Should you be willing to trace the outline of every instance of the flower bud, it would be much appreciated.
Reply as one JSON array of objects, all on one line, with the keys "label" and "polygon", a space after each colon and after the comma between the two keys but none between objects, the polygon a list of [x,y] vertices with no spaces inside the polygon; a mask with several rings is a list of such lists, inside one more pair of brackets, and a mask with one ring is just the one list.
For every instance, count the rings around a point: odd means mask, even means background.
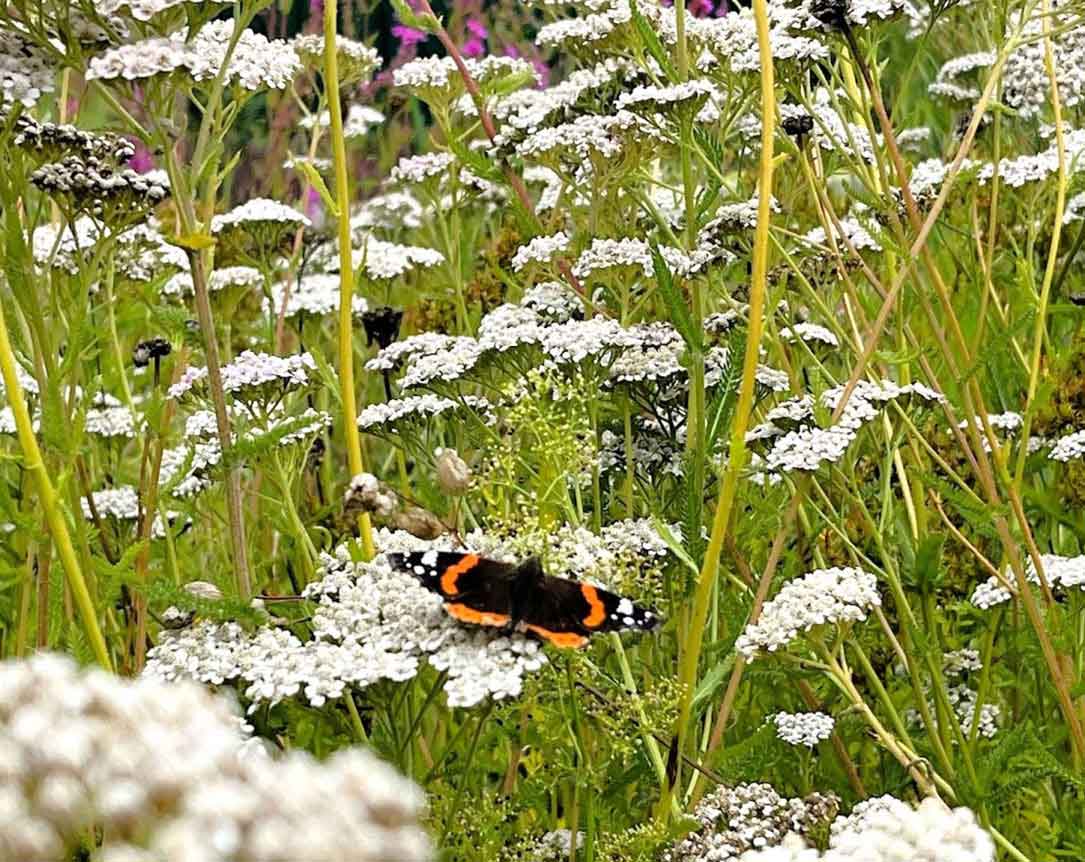
[{"label": "flower bud", "polygon": [[435,457],[437,480],[439,487],[447,494],[457,496],[465,494],[469,487],[471,479],[471,471],[466,463],[454,449],[439,449],[435,450]]},{"label": "flower bud", "polygon": [[406,510],[394,513],[389,521],[394,528],[404,530],[417,538],[425,540],[433,540],[444,534],[446,529],[443,523],[433,514],[423,509],[416,507],[412,507]]},{"label": "flower bud", "polygon": [[198,598],[214,601],[222,599],[223,595],[220,589],[215,585],[206,581],[197,580],[188,583],[184,585],[183,589],[190,594]]}]

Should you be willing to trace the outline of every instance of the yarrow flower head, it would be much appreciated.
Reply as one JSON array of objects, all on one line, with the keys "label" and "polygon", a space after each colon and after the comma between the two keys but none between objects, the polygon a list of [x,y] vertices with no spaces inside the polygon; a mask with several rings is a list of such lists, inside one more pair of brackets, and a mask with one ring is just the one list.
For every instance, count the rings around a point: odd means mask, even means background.
[{"label": "yarrow flower head", "polygon": [[736,649],[750,661],[761,653],[785,649],[801,634],[826,625],[844,625],[865,620],[870,610],[881,605],[875,576],[856,568],[834,568],[816,570],[785,584],[775,598],[765,604],[759,619],[747,626],[736,642]]},{"label": "yarrow flower head", "polygon": [[779,712],[769,718],[776,727],[777,737],[792,746],[804,746],[812,748],[832,735],[835,722],[832,716],[820,712],[798,713]]},{"label": "yarrow flower head", "polygon": [[[275,703],[287,697],[302,697],[315,707],[342,695],[348,685],[363,687],[381,680],[404,681],[413,678],[424,660],[448,675],[444,687],[450,706],[472,706],[489,697],[500,699],[519,696],[525,675],[539,669],[547,660],[538,643],[519,636],[463,627],[444,611],[441,599],[421,586],[412,576],[392,568],[381,554],[370,563],[353,563],[345,545],[333,556],[323,556],[321,580],[307,586],[304,594],[316,603],[311,623],[312,639],[303,641],[286,631],[266,627],[249,636],[236,624],[215,625],[202,622],[182,631],[162,633],[159,645],[148,653],[147,674],[167,679],[194,678],[217,685],[235,681],[254,708],[261,703]],[[389,534],[382,530],[378,533],[379,545],[388,550],[422,550],[430,545],[404,533]]]},{"label": "yarrow flower head", "polygon": [[[336,52],[340,86],[346,87],[368,79],[380,65],[381,59],[376,50],[341,35],[336,35]],[[323,34],[303,34],[294,38],[291,44],[303,65],[318,72],[323,70],[325,46]]]},{"label": "yarrow flower head", "polygon": [[[272,760],[226,699],[188,681],[165,682],[146,677],[130,681],[99,670],[80,669],[68,658],[45,653],[0,664],[0,748],[5,752],[4,808],[12,814],[0,820],[0,844],[7,859],[66,859],[83,835],[101,830],[103,859],[217,859],[267,858],[268,847],[287,858],[353,859],[365,862],[392,859],[416,862],[431,859],[431,848],[419,821],[425,809],[421,790],[362,748],[342,750],[322,764],[298,749]],[[289,803],[283,801],[282,787],[291,787]]]},{"label": "yarrow flower head", "polygon": [[839,801],[831,795],[813,794],[804,798],[784,798],[768,784],[740,784],[733,787],[722,786],[704,797],[693,814],[700,827],[662,854],[662,862],[701,862],[705,860],[733,862],[752,849],[778,845],[790,833],[804,835],[825,827],[835,816],[839,807]]},{"label": "yarrow flower head", "polygon": [[[306,353],[283,357],[270,354],[245,351],[221,369],[223,389],[239,400],[254,402],[264,400],[278,401],[287,390],[307,386],[311,381],[310,372],[315,371],[317,366],[311,355]],[[190,393],[207,378],[207,368],[189,368],[181,379],[168,390],[169,398],[180,398]]]}]

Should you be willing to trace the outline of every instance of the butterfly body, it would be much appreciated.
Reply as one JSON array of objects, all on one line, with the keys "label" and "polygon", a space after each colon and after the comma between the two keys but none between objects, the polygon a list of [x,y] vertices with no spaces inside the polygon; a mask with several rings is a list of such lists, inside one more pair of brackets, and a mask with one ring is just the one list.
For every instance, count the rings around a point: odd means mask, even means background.
[{"label": "butterfly body", "polygon": [[562,648],[584,647],[592,633],[627,629],[654,630],[661,621],[655,612],[638,606],[630,600],[590,584],[547,575],[536,558],[531,558],[519,564],[502,563],[476,554],[442,551],[388,555],[392,565],[411,574],[424,586],[444,598],[446,611],[455,618],[469,624],[499,627],[532,635]]}]

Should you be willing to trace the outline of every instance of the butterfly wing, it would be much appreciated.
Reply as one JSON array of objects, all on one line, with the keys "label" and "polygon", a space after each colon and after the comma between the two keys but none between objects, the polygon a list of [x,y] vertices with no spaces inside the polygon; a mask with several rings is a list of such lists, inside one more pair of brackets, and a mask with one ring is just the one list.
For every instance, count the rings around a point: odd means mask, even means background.
[{"label": "butterfly wing", "polygon": [[523,625],[526,630],[562,648],[577,648],[586,644],[590,635],[597,632],[617,631],[632,629],[651,631],[661,623],[661,618],[655,612],[637,605],[630,600],[591,584],[545,575],[533,590],[533,596],[517,599],[517,605],[523,608]]},{"label": "butterfly wing", "polygon": [[428,551],[388,555],[389,562],[395,567],[412,575],[425,587],[445,599],[445,609],[451,615],[461,621],[478,625],[505,626],[511,622],[511,588],[514,566],[469,553],[441,551]]}]

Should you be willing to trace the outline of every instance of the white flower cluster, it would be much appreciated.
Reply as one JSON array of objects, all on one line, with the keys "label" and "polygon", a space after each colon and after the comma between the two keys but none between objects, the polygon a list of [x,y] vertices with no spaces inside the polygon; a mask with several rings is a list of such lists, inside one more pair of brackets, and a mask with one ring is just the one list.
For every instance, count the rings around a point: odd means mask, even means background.
[{"label": "white flower cluster", "polygon": [[[305,315],[320,317],[336,315],[339,309],[340,293],[340,279],[338,275],[318,273],[304,276],[300,281],[289,286],[289,296],[286,302],[285,316],[289,318]],[[265,299],[265,309],[277,315],[282,308],[284,298],[288,286],[284,283],[277,283],[272,287],[270,306]],[[364,297],[353,295],[351,303],[353,315],[360,316],[368,310],[368,304]]]},{"label": "white flower cluster", "polygon": [[993,52],[979,52],[953,58],[942,65],[934,81],[929,85],[928,90],[931,94],[948,98],[954,101],[970,102],[979,98],[981,94],[978,87],[962,84],[959,79],[968,73],[993,66],[997,58]]},{"label": "white flower cluster", "polygon": [[[444,687],[450,706],[473,706],[488,697],[501,699],[519,696],[525,675],[540,668],[547,661],[539,644],[518,635],[464,627],[443,610],[441,598],[425,589],[411,575],[392,569],[381,554],[370,563],[352,563],[345,545],[334,556],[323,556],[322,579],[308,586],[304,594],[316,603],[310,624],[312,640],[302,641],[288,631],[264,627],[250,637],[236,624],[213,625],[204,623],[176,632],[163,632],[159,645],[148,653],[147,673],[170,680],[190,677],[216,685],[229,681],[238,683],[253,706],[299,696],[316,707],[343,695],[350,686],[365,687],[380,680],[405,681],[414,677],[423,659],[449,675]],[[378,534],[382,550],[424,549],[428,544],[401,535],[396,548],[385,546],[383,530]],[[451,549],[450,539],[444,540],[439,546]]]},{"label": "white flower cluster", "polygon": [[705,79],[694,79],[682,83],[665,86],[649,85],[640,85],[618,96],[617,105],[618,109],[646,110],[663,110],[687,104],[698,104],[716,93],[718,88],[712,82]]},{"label": "white flower cluster", "polygon": [[[1034,155],[1024,155],[1001,160],[997,167],[1000,179],[1010,188],[1019,188],[1029,184],[1041,181],[1057,173],[1059,168],[1059,149],[1055,141],[1046,150]],[[1072,129],[1064,134],[1065,162],[1071,174],[1085,169],[1085,129]],[[995,165],[991,163],[983,163],[976,176],[982,185],[994,177]]]},{"label": "white flower cluster", "polygon": [[[1004,101],[1024,119],[1032,119],[1044,110],[1051,98],[1051,86],[1045,66],[1045,47],[1041,38],[1044,22],[1039,10],[1033,10],[1033,16],[1024,26],[1024,34],[1028,40],[1009,56],[1003,70],[1002,83]],[[1085,28],[1078,18],[1069,18],[1054,14],[1049,25],[1052,35],[1053,56],[1060,101],[1064,110],[1079,105],[1085,96]],[[1018,28],[1019,12],[1007,22],[1007,33]]]},{"label": "white flower cluster", "polygon": [[[445,260],[441,253],[430,248],[403,245],[382,240],[367,234],[361,241],[361,247],[352,249],[352,266],[356,269],[364,265],[367,277],[374,280],[392,279],[404,275],[417,267],[429,268],[442,264]],[[337,254],[327,268],[336,273],[339,269],[339,262]]]},{"label": "white flower cluster", "polygon": [[27,108],[33,107],[45,92],[53,92],[58,71],[39,50],[17,33],[9,29],[0,31],[0,105],[6,112],[16,101]]},{"label": "white flower cluster", "polygon": [[116,269],[118,277],[134,282],[150,282],[165,274],[177,271],[188,272],[189,262],[186,253],[179,247],[168,243],[154,221],[137,224],[117,237],[117,254]]},{"label": "white flower cluster", "polygon": [[511,264],[514,271],[519,272],[531,262],[549,264],[557,255],[566,251],[570,243],[570,238],[565,232],[558,232],[552,235],[535,237],[526,244],[519,247],[512,258]]},{"label": "white flower cluster", "polygon": [[[95,510],[99,517],[115,519],[124,522],[136,522],[139,518],[140,504],[137,490],[130,485],[94,491],[91,495]],[[151,532],[152,538],[160,539],[165,537],[165,525],[160,514],[155,516]],[[89,502],[86,497],[81,497],[80,502],[84,519],[89,520],[93,519],[93,513]],[[167,514],[168,521],[172,522],[181,515],[170,510]]]},{"label": "white flower cluster", "polygon": [[824,625],[846,624],[865,620],[870,610],[881,605],[875,575],[851,567],[835,567],[815,570],[785,584],[776,597],[765,604],[757,622],[748,624],[736,642],[736,649],[750,661],[762,652],[773,652],[786,647],[802,633]]},{"label": "white flower cluster", "polygon": [[870,800],[857,819],[858,804],[846,824],[839,828],[834,824],[828,852],[821,862],[840,862],[869,859],[873,862],[907,859],[911,862],[947,862],[954,859],[963,862],[995,862],[995,847],[990,835],[980,826],[972,810],[962,807],[951,810],[937,797],[928,797],[916,808],[891,797],[883,797],[879,800]]},{"label": "white flower cluster", "polygon": [[583,305],[578,295],[563,282],[549,281],[537,284],[525,291],[520,303],[523,307],[531,309],[543,320],[550,322],[563,322],[583,313]]},{"label": "white flower cluster", "polygon": [[593,157],[605,160],[616,160],[629,148],[638,143],[660,140],[660,133],[644,119],[629,110],[622,110],[612,115],[585,114],[555,127],[545,126],[528,135],[516,147],[517,153],[527,160],[540,162],[548,166],[564,165],[579,170],[589,169]]},{"label": "white flower cluster", "polygon": [[852,815],[838,818],[832,825],[833,834],[829,849],[823,853],[808,847],[800,836],[792,834],[775,846],[751,850],[739,857],[741,862],[995,862],[995,845],[989,834],[980,826],[971,810],[963,807],[951,810],[937,797],[928,797],[916,808],[892,797],[886,796],[857,803]]},{"label": "white flower cluster", "polygon": [[829,738],[833,732],[835,721],[831,715],[819,712],[795,713],[780,712],[769,717],[776,727],[777,737],[791,746],[804,746],[812,749],[819,743]]},{"label": "white flower cluster", "polygon": [[[1052,590],[1085,589],[1085,555],[1068,557],[1052,554],[1041,554],[1040,559],[1046,581]],[[978,608],[985,610],[1008,601],[1013,597],[1000,579],[992,576],[975,588],[970,600]],[[1040,580],[1031,557],[1026,557],[1026,577],[1029,582],[1039,586]],[[1015,584],[1012,573],[1007,573],[1006,580],[1011,584]]]},{"label": "white flower cluster", "polygon": [[[865,250],[880,251],[882,247],[865,226],[853,217],[847,217],[839,221],[839,227],[832,223],[832,229],[836,243],[841,244],[841,233],[856,250]],[[818,227],[807,233],[803,238],[805,242],[813,246],[828,247],[827,235],[823,228]]]},{"label": "white flower cluster", "polygon": [[455,156],[450,153],[435,152],[408,157],[402,157],[392,169],[390,175],[391,182],[402,183],[420,184],[433,177],[444,174],[455,161]]},{"label": "white flower cluster", "polygon": [[[245,350],[221,369],[223,390],[242,400],[261,397],[269,387],[280,393],[286,389],[308,385],[310,381],[309,372],[316,369],[316,363],[308,352],[285,357]],[[171,398],[181,398],[207,377],[207,369],[190,367],[176,384],[170,387],[167,394]]]},{"label": "white flower cluster", "polygon": [[298,750],[272,760],[257,741],[244,739],[246,728],[228,701],[197,685],[148,679],[126,680],[98,670],[81,670],[68,658],[42,653],[30,659],[0,663],[0,751],[4,752],[0,790],[0,856],[9,860],[69,859],[87,835],[103,834],[102,860],[238,862],[254,859],[318,857],[329,862],[376,862],[389,859],[418,862],[432,858],[430,844],[418,822],[424,811],[424,796],[417,787],[362,748],[341,751],[322,764]]},{"label": "white flower cluster", "polygon": [[[899,385],[888,379],[878,382],[858,381],[837,423],[825,429],[812,425],[814,418],[813,401],[809,396],[799,396],[774,407],[769,413],[765,422],[750,430],[748,441],[772,439],[773,443],[764,456],[765,467],[771,472],[780,473],[795,471],[812,472],[826,463],[834,463],[842,458],[862,427],[878,416],[880,410],[890,401],[912,396],[926,403],[943,401],[943,396],[921,384]],[[835,411],[846,387],[841,385],[824,391],[819,400],[826,409]],[[781,425],[798,423],[799,429],[787,431]]]},{"label": "white flower cluster", "polygon": [[565,862],[570,856],[571,851],[581,849],[584,844],[585,836],[583,832],[579,831],[574,834],[568,829],[559,829],[544,833],[532,846],[527,857],[530,862]]},{"label": "white flower cluster", "polygon": [[[452,100],[459,97],[465,89],[464,84],[454,60],[450,57],[428,57],[414,59],[396,68],[393,73],[393,81],[396,86],[413,90],[427,101]],[[473,78],[483,88],[504,78],[518,77],[528,83],[534,83],[538,81],[537,73],[529,61],[517,58],[488,55],[480,59],[464,58],[463,62]]]},{"label": "white flower cluster", "polygon": [[787,341],[820,342],[831,347],[839,347],[839,341],[836,335],[826,328],[817,324],[806,322],[800,322],[780,329],[780,336]]},{"label": "white flower cluster", "polygon": [[1085,458],[1085,430],[1081,430],[1057,439],[1054,443],[1048,457],[1053,460],[1065,463],[1077,459]]},{"label": "white flower cluster", "polygon": [[389,230],[416,229],[423,224],[423,206],[412,193],[404,191],[393,191],[387,193],[376,195],[361,202],[355,209],[350,222],[352,233],[356,235],[355,241],[361,242],[373,228]]},{"label": "white flower cluster", "polygon": [[[235,27],[233,19],[207,23],[191,40],[186,33],[176,33],[168,37],[155,37],[113,48],[91,59],[86,76],[89,80],[122,80],[131,82],[182,71],[198,82],[213,80],[220,73]],[[225,84],[249,91],[287,88],[302,68],[297,54],[289,44],[280,40],[269,41],[266,37],[246,29],[241,35],[230,58],[225,77]]]},{"label": "white flower cluster", "polygon": [[85,416],[84,432],[104,438],[124,438],[131,439],[136,436],[136,429],[137,418],[129,408],[124,406],[97,406],[89,409]]},{"label": "white flower cluster", "polygon": [[488,417],[490,405],[485,399],[474,396],[465,396],[461,402],[427,393],[368,405],[358,416],[358,427],[362,430],[372,433],[379,430],[389,433],[396,424],[404,420],[414,421],[431,417],[439,416],[456,409],[470,409]]},{"label": "white flower cluster", "polygon": [[260,288],[263,283],[263,277],[259,270],[254,267],[246,266],[230,266],[214,270],[211,274],[208,281],[208,291],[213,292],[237,287],[244,288]]},{"label": "white flower cluster", "polygon": [[735,862],[751,849],[777,846],[790,833],[804,834],[830,822],[838,810],[838,802],[834,796],[812,794],[805,798],[783,798],[768,784],[739,784],[734,787],[722,786],[704,797],[693,813],[701,827],[661,854],[661,862]]},{"label": "white flower cluster", "polygon": [[[364,44],[337,34],[335,41],[339,75],[341,86],[346,87],[368,78],[381,65],[381,58],[376,50]],[[309,67],[319,71],[323,70],[325,47],[325,41],[322,33],[305,33],[295,37],[291,44],[302,62]]]},{"label": "white flower cluster", "polygon": [[250,229],[254,226],[264,224],[282,225],[290,228],[311,226],[311,222],[304,214],[289,206],[269,198],[253,198],[225,213],[212,216],[211,229],[213,234],[220,234],[233,229]]},{"label": "white flower cluster", "polygon": [[[347,112],[343,120],[343,135],[346,140],[352,140],[365,137],[369,131],[385,123],[386,118],[383,113],[369,106],[357,104],[352,104],[347,108]],[[330,112],[326,110],[318,114],[308,114],[299,121],[300,128],[311,129],[318,125],[325,129],[330,127]]]}]

